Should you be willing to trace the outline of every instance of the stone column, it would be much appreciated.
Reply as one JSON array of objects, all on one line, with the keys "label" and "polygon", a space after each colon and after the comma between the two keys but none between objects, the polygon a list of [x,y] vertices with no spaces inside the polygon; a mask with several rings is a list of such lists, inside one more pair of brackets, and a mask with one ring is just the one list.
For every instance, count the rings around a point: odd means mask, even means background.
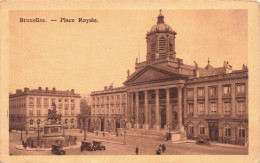
[{"label": "stone column", "polygon": [[168,88],[166,88],[166,125],[164,127],[165,131],[166,129],[167,131],[170,126],[170,121],[171,123],[170,117],[171,119],[170,114],[170,89]]},{"label": "stone column", "polygon": [[148,115],[148,91],[146,90],[144,91],[145,101],[145,116],[144,129],[148,130],[149,129],[149,125],[148,120],[149,120]]},{"label": "stone column", "polygon": [[231,86],[231,91],[232,95],[231,93],[232,101],[232,105],[231,103],[232,109],[231,113],[232,117],[236,117],[236,103],[235,92],[236,92],[235,88],[236,90],[235,83],[232,83]]},{"label": "stone column", "polygon": [[140,127],[139,120],[139,92],[136,92],[136,107],[135,105],[136,112],[136,116],[135,123],[134,127],[137,129],[141,128]]},{"label": "stone column", "polygon": [[130,93],[130,97],[131,103],[130,102],[131,107],[130,105],[131,109],[131,120],[133,121],[131,121],[134,125],[134,120],[133,122],[134,118],[134,93]]},{"label": "stone column", "polygon": [[218,85],[217,96],[218,94],[218,103],[217,107],[218,105],[218,111],[217,109],[219,116],[223,117],[221,116],[223,116],[222,111],[222,104],[223,106],[222,101],[222,85]]},{"label": "stone column", "polygon": [[127,99],[126,97],[127,101],[126,102],[127,106],[126,104],[127,116],[127,121],[128,119],[127,124],[127,128],[131,128],[131,108],[132,110],[131,104],[132,100],[131,102],[131,93],[127,93]]},{"label": "stone column", "polygon": [[184,131],[184,127],[182,123],[182,86],[179,86],[178,89],[178,127],[179,131],[183,132]]},{"label": "stone column", "polygon": [[210,111],[209,109],[208,98],[208,87],[206,84],[205,89],[205,93],[204,91],[205,99],[205,105],[204,103],[205,114],[208,115]]},{"label": "stone column", "polygon": [[155,112],[156,116],[156,124],[154,125],[154,129],[155,129],[159,130],[160,128],[160,119],[159,104],[159,89],[157,89],[155,90],[156,96],[155,98],[157,99],[155,99],[156,101],[155,100],[156,106]]},{"label": "stone column", "polygon": [[194,87],[194,102],[193,107],[194,111],[193,109],[194,115],[194,117],[197,117],[198,115],[198,108],[197,99],[197,95],[198,91],[197,93],[197,87]]}]

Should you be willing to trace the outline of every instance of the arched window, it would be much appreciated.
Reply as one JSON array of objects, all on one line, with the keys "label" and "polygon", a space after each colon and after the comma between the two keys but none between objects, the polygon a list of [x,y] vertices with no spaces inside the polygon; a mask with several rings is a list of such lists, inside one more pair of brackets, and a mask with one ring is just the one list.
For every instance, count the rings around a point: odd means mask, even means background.
[{"label": "arched window", "polygon": [[230,137],[231,135],[231,128],[229,124],[225,124],[224,127],[224,134],[226,137]]},{"label": "arched window", "polygon": [[241,123],[238,127],[239,138],[245,138],[245,129]]},{"label": "arched window", "polygon": [[40,125],[40,119],[37,120],[37,125]]},{"label": "arched window", "polygon": [[30,120],[30,125],[33,125],[33,120]]},{"label": "arched window", "polygon": [[200,123],[199,127],[199,131],[201,135],[204,135],[205,133],[205,128],[203,123]]},{"label": "arched window", "polygon": [[74,119],[71,119],[71,124],[74,124]]},{"label": "arched window", "polygon": [[189,135],[193,135],[194,131],[193,129],[193,125],[194,124],[190,123],[188,125],[188,133]]}]

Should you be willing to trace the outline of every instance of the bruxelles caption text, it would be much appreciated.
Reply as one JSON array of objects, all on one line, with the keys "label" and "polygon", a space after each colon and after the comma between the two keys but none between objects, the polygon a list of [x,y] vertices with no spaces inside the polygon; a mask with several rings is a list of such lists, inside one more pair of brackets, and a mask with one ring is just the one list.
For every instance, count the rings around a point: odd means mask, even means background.
[{"label": "bruxelles caption text", "polygon": [[96,23],[99,21],[97,19],[93,18],[76,18],[78,19],[72,18],[65,18],[53,19],[47,20],[43,18],[21,18],[20,17],[19,22],[24,23],[38,23],[53,22],[69,23]]}]

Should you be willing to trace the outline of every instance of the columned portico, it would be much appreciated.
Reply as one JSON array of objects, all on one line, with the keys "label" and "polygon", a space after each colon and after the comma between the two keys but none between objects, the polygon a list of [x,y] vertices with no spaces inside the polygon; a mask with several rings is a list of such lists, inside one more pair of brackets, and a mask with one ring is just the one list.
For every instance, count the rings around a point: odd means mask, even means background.
[{"label": "columned portico", "polygon": [[[170,131],[174,129],[178,131],[184,131],[184,127],[182,123],[182,98],[183,94],[182,93],[183,85],[178,83],[169,87],[162,87],[154,88],[152,87],[147,89],[129,90],[128,95],[132,97],[129,99],[130,115],[129,119],[135,118],[134,124],[134,128],[138,129],[141,128],[147,130],[149,129]],[[178,126],[177,124],[176,129],[173,125],[173,112],[177,111],[177,120]],[[144,112],[141,111],[140,108],[144,108]],[[152,123],[151,118],[155,118]],[[135,93],[135,99],[133,96]],[[142,117],[139,117],[141,113]],[[154,117],[152,117],[152,112],[153,114]],[[175,107],[172,106],[177,106]]]}]

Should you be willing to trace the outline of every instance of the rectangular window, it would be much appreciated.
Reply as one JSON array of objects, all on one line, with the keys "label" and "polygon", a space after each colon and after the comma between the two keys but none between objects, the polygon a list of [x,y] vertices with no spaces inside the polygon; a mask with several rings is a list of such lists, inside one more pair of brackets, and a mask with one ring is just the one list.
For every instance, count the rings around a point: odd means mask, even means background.
[{"label": "rectangular window", "polygon": [[194,111],[194,104],[192,103],[188,103],[188,113],[189,115],[193,115]]},{"label": "rectangular window", "polygon": [[67,109],[68,111],[69,106],[70,105],[66,104],[64,106],[66,111]]},{"label": "rectangular window", "polygon": [[231,93],[231,85],[224,85],[223,88],[223,94],[226,95],[230,95]]},{"label": "rectangular window", "polygon": [[71,110],[74,110],[75,108],[75,104],[71,104]]},{"label": "rectangular window", "polygon": [[51,100],[52,104],[55,103],[55,98],[52,98]]},{"label": "rectangular window", "polygon": [[67,102],[70,100],[66,99],[63,101]]},{"label": "rectangular window", "polygon": [[204,96],[205,92],[204,94],[204,88],[198,88],[197,92],[198,90],[198,96]]},{"label": "rectangular window", "polygon": [[63,105],[61,104],[59,104],[58,107],[58,109],[62,109]]},{"label": "rectangular window", "polygon": [[217,114],[217,104],[214,102],[210,104],[210,113],[213,115]]},{"label": "rectangular window", "polygon": [[204,133],[204,126],[200,126],[200,134],[203,135],[204,135],[205,131]]},{"label": "rectangular window", "polygon": [[31,116],[33,115],[33,110],[29,110],[30,117]]},{"label": "rectangular window", "polygon": [[187,89],[187,96],[191,98],[191,96],[192,98],[194,94],[194,90],[192,89]]},{"label": "rectangular window", "polygon": [[29,104],[34,104],[34,99],[35,98],[31,97],[29,99]]},{"label": "rectangular window", "polygon": [[239,130],[239,138],[245,138],[245,129],[241,128]]},{"label": "rectangular window", "polygon": [[59,97],[58,102],[62,102],[62,99],[60,98]]},{"label": "rectangular window", "polygon": [[37,98],[37,105],[41,105],[41,98]]},{"label": "rectangular window", "polygon": [[239,115],[241,115],[245,114],[245,102],[243,101],[238,101],[237,104],[237,111]]},{"label": "rectangular window", "polygon": [[226,137],[230,137],[231,135],[231,128],[230,127],[226,127],[225,130],[225,135]]},{"label": "rectangular window", "polygon": [[245,84],[237,84],[236,89],[237,94],[244,94],[245,92]]},{"label": "rectangular window", "polygon": [[204,103],[198,103],[198,115],[203,115],[204,113],[205,108]]},{"label": "rectangular window", "polygon": [[74,103],[76,101],[73,99],[71,99],[71,102]]},{"label": "rectangular window", "polygon": [[37,116],[41,115],[40,114],[40,110],[37,110]]},{"label": "rectangular window", "polygon": [[226,115],[230,115],[231,113],[231,102],[223,102],[223,114]]},{"label": "rectangular window", "polygon": [[209,87],[209,96],[216,96],[217,94],[217,87]]}]

